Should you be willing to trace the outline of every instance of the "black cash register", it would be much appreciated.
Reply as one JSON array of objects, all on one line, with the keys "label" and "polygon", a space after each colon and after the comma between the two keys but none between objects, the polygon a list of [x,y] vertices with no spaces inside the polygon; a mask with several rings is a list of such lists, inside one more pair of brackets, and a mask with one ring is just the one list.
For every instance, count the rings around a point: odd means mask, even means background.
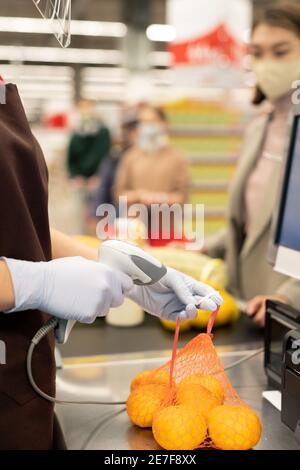
[{"label": "black cash register", "polygon": [[300,442],[300,311],[274,301],[267,301],[265,336],[265,368],[268,379],[268,383],[270,387],[280,390],[282,395],[281,412],[281,421],[294,431],[299,427],[298,434],[299,444]]},{"label": "black cash register", "polygon": [[281,384],[282,402],[281,417],[283,422],[289,426],[293,430],[297,430],[298,423],[300,423],[300,327],[299,329],[293,330],[287,333],[284,338],[283,347],[282,374],[282,386]]},{"label": "black cash register", "polygon": [[[282,398],[281,415],[282,421],[294,431],[300,442],[300,303],[299,310],[277,302],[268,301],[266,311],[265,346],[265,369],[268,377],[269,385],[281,390]],[[274,216],[272,228],[272,237],[268,257],[272,263],[275,270],[300,281],[300,105],[295,105],[290,123],[291,127],[290,138],[285,154],[279,194],[277,205],[277,212]]]},{"label": "black cash register", "polygon": [[[277,389],[281,389],[282,381],[282,364],[284,353],[283,345],[287,345],[285,339],[291,331],[298,329],[300,333],[300,311],[283,304],[269,300],[266,307],[265,343],[265,354],[264,363],[269,385]],[[300,400],[300,389],[299,391],[299,402]]]}]

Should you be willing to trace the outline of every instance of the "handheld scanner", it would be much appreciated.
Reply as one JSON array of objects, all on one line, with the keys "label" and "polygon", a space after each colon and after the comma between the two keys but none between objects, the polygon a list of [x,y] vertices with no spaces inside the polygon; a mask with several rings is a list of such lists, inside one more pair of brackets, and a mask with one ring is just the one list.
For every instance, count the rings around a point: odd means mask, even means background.
[{"label": "handheld scanner", "polygon": [[[142,286],[153,284],[157,282],[166,274],[167,270],[165,266],[157,259],[132,243],[118,240],[109,240],[102,243],[99,250],[99,262],[103,263],[129,276],[135,284]],[[59,320],[58,325],[55,330],[56,341],[60,344],[66,343],[72,329],[76,322],[73,320]]]},{"label": "handheld scanner", "polygon": [[131,243],[118,240],[109,240],[102,243],[99,250],[99,261],[131,277],[134,283],[141,286],[154,284],[160,280],[166,273],[167,269],[160,261],[137,246]]}]

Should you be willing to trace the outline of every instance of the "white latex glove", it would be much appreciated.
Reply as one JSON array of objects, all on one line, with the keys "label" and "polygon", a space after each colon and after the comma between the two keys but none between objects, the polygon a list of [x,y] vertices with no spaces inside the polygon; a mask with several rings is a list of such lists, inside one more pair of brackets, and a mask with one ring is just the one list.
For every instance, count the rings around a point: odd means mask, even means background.
[{"label": "white latex glove", "polygon": [[127,275],[112,269],[106,265],[79,257],[68,257],[46,262],[31,262],[2,258],[6,262],[11,275],[15,296],[15,307],[6,313],[16,312],[24,310],[35,309],[41,310],[58,318],[75,320],[85,323],[91,323],[98,317],[106,315],[111,307],[118,307],[124,302],[124,293],[133,286],[132,280]]},{"label": "white latex glove", "polygon": [[178,317],[182,320],[192,319],[196,317],[198,308],[206,310],[214,311],[219,305],[223,304],[223,300],[219,293],[211,287],[203,283],[199,282],[188,276],[169,267],[166,274],[158,283],[148,286],[139,286],[135,285],[126,295],[128,297],[139,305],[146,311],[151,314],[166,320],[176,321]]}]

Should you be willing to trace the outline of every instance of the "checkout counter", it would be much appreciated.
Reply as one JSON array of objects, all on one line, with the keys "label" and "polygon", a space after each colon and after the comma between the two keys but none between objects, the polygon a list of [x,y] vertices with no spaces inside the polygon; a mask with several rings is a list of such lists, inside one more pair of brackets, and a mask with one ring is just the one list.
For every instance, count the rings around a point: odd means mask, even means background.
[{"label": "checkout counter", "polygon": [[[250,405],[261,418],[263,429],[262,437],[256,448],[270,450],[300,450],[300,311],[274,302],[268,302],[265,337],[254,327],[248,318],[244,316],[239,324],[215,331],[215,342],[220,357],[225,368],[264,345],[264,350],[225,372],[242,399]],[[96,333],[99,343],[102,339],[107,342],[108,350],[102,345],[104,350],[109,351],[109,345],[112,341],[115,350],[121,344],[117,338],[118,334],[122,335],[122,343],[128,343],[127,353],[119,349],[119,354],[110,354],[98,357],[87,363],[74,362],[66,360],[64,367],[57,371],[57,395],[72,400],[85,399],[115,401],[126,401],[131,380],[140,371],[157,367],[165,362],[171,357],[172,335],[162,331],[156,319],[148,319],[146,324],[138,328],[146,328],[148,333],[134,329],[119,331],[103,324],[98,324]],[[98,405],[82,406],[63,406],[57,405],[56,412],[61,422],[69,449],[142,450],[153,450],[158,449],[150,431],[138,429],[130,424],[123,406],[102,406]],[[278,202],[278,212],[274,215],[273,230],[269,256],[275,270],[300,280],[300,108],[296,105],[291,125],[291,139],[286,153]],[[63,356],[69,355],[72,340],[62,350]],[[189,333],[181,337],[181,345],[189,340]]]},{"label": "checkout counter", "polygon": [[[64,368],[58,371],[57,382],[57,394],[71,400],[82,399],[98,399],[120,401],[127,399],[130,383],[134,375],[143,370],[155,368],[170,359],[171,350],[166,351],[149,351],[98,357],[95,363],[78,364],[69,362]],[[141,430],[131,424],[123,406],[110,407],[94,405],[88,406],[78,406],[74,405],[62,406],[58,405],[56,411],[65,434],[68,449],[105,450],[155,450],[159,449],[153,438],[151,430]],[[229,379],[243,400],[247,402],[261,418],[263,426],[263,435],[256,449],[280,450],[300,450],[300,445],[296,442],[293,431],[281,422],[281,413],[261,395],[269,387],[263,365],[263,353],[258,355],[227,372]],[[261,346],[263,341],[252,341],[230,346],[222,346],[216,347],[224,367],[244,357]],[[216,333],[217,342],[221,342],[222,330]],[[157,332],[162,330],[157,324]],[[173,341],[169,334],[169,343]],[[247,327],[247,320],[242,326]],[[229,327],[225,335],[229,334]]]}]

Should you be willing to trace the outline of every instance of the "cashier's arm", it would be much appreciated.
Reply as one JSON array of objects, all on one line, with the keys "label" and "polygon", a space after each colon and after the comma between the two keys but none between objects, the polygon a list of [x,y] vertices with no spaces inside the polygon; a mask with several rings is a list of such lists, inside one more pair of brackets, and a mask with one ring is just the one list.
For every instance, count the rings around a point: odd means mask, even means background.
[{"label": "cashier's arm", "polygon": [[[68,257],[79,256],[92,260],[97,260],[98,255],[97,250],[86,246],[78,241],[54,229],[51,229],[52,255],[53,259]],[[5,261],[0,261],[0,312],[6,311],[12,309],[15,305],[15,299],[11,276]]]},{"label": "cashier's arm", "polygon": [[69,257],[80,256],[86,258],[90,260],[96,261],[98,256],[98,250],[87,246],[83,244],[77,240],[54,229],[51,229],[52,254],[52,258],[55,259]]},{"label": "cashier's arm", "polygon": [[4,311],[9,310],[14,307],[15,300],[12,282],[9,271],[5,262],[0,260],[0,284],[1,288],[0,293],[0,312]]}]

